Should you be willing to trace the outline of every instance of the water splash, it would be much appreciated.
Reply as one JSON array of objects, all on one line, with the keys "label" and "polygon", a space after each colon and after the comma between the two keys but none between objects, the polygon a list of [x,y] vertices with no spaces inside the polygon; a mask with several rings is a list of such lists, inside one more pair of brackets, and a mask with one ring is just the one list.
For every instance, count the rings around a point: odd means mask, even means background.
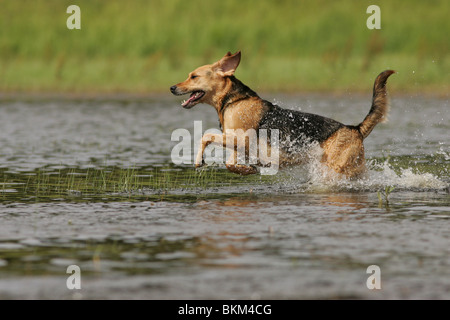
[{"label": "water splash", "polygon": [[330,171],[319,161],[314,160],[307,164],[297,167],[284,169],[279,175],[279,182],[286,188],[298,191],[315,193],[343,191],[353,192],[372,191],[377,191],[383,189],[388,186],[394,186],[396,190],[415,190],[419,191],[442,190],[450,187],[450,183],[429,172],[421,172],[416,168],[412,167],[404,168],[399,167],[387,160],[381,163],[373,160],[368,160],[367,163],[368,170],[365,176],[359,179],[352,180],[347,179],[336,173]]}]

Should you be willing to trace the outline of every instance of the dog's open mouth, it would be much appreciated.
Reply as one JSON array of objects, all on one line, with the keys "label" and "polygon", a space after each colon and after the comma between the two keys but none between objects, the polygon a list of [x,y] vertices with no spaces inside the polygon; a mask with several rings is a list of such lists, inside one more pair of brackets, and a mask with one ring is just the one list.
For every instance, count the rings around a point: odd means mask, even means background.
[{"label": "dog's open mouth", "polygon": [[189,98],[181,103],[182,107],[186,108],[190,108],[194,106],[194,105],[198,103],[198,99],[199,100],[204,96],[205,92],[203,91],[196,91],[192,92]]}]

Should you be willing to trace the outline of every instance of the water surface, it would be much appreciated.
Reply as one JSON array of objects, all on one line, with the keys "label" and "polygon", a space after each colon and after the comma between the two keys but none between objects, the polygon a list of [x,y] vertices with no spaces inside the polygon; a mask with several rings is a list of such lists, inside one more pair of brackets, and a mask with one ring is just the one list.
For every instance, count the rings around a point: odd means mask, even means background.
[{"label": "water surface", "polygon": [[[335,298],[386,299],[450,299],[450,293],[450,172],[448,100],[419,97],[393,98],[389,123],[377,126],[365,142],[369,171],[367,178],[359,181],[321,182],[310,167],[287,169],[274,176],[240,177],[227,172],[223,167],[208,168],[198,173],[189,165],[173,165],[171,157],[173,129],[186,128],[194,135],[194,121],[202,121],[203,130],[219,127],[217,117],[212,107],[200,105],[190,110],[183,110],[176,99],[160,97],[126,99],[2,99],[0,107],[0,298],[67,299],[149,298],[154,299],[285,299]],[[370,108],[369,97],[358,96],[336,97],[312,96],[278,96],[276,102],[286,107],[327,116],[348,124],[358,124]],[[67,266],[77,264],[82,271],[82,289],[75,292],[66,288]],[[382,290],[368,290],[366,268],[377,264],[381,270]],[[390,186],[396,187],[387,197],[376,193]]]}]

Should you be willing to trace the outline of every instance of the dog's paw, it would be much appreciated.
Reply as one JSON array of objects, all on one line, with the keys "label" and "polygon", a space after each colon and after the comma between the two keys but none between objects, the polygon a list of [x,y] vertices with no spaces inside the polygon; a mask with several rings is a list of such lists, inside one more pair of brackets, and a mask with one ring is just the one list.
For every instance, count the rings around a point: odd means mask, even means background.
[{"label": "dog's paw", "polygon": [[227,169],[231,172],[242,175],[246,175],[255,174],[259,173],[259,168],[255,166],[251,165],[226,165]]}]

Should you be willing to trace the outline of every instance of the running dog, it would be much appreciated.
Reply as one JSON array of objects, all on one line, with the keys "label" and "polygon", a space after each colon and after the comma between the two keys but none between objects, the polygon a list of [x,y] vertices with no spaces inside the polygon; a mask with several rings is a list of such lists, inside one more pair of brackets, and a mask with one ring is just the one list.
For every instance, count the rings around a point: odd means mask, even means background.
[{"label": "running dog", "polygon": [[[227,129],[241,129],[242,131],[264,129],[272,130],[278,128],[280,139],[279,167],[301,163],[305,160],[305,146],[314,143],[318,144],[323,150],[320,161],[330,169],[348,178],[357,178],[362,176],[366,170],[363,141],[378,123],[386,121],[389,108],[386,86],[386,81],[395,71],[387,70],[379,74],[374,83],[372,105],[370,111],[362,122],[356,126],[343,124],[335,120],[314,114],[285,109],[261,98],[252,90],[234,76],[235,71],[240,63],[241,55],[240,51],[234,54],[228,53],[221,59],[213,64],[201,66],[190,73],[186,80],[171,87],[170,91],[175,95],[183,95],[190,94],[189,98],[181,104],[183,108],[189,109],[199,103],[205,103],[214,107],[217,112],[223,134],[206,134],[202,137],[195,164],[197,168],[203,164],[203,154],[206,147],[212,143],[225,147],[232,145],[235,151],[227,162],[226,167],[232,172],[244,175],[257,173],[258,169],[254,166],[236,163],[236,148],[240,146],[248,150],[248,142],[241,137],[227,133]],[[270,149],[270,138],[267,143]]]}]

